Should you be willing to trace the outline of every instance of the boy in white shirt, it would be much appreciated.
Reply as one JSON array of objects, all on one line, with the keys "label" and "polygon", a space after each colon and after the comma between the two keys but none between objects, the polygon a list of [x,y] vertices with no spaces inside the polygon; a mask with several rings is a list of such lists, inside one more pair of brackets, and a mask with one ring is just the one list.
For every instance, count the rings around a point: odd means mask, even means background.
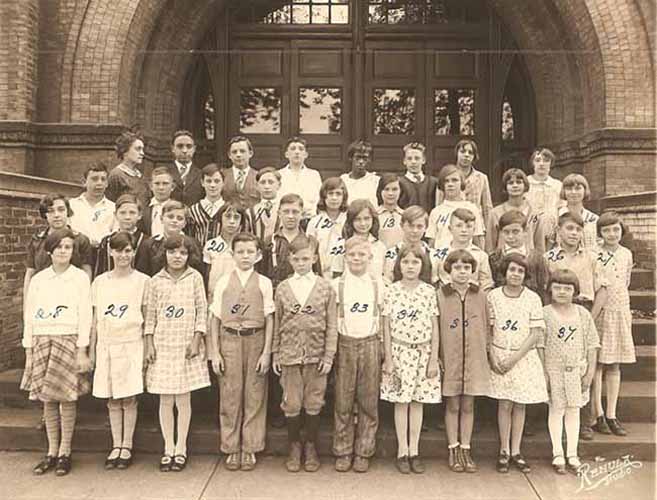
[{"label": "boy in white shirt", "polygon": [[164,230],[162,217],[164,204],[170,200],[175,186],[173,177],[167,167],[157,167],[152,172],[150,185],[153,196],[150,201],[149,206],[144,209],[141,221],[143,233],[153,237],[163,234]]},{"label": "boy in white shirt", "polygon": [[347,151],[351,169],[349,173],[344,173],[340,177],[347,188],[348,198],[351,202],[356,199],[367,199],[376,207],[378,206],[377,191],[380,176],[367,170],[371,162],[372,146],[369,142],[358,140],[350,144]]},{"label": "boy in white shirt", "polygon": [[108,186],[108,171],[105,163],[99,162],[88,167],[84,175],[84,184],[85,190],[79,197],[68,200],[73,214],[69,220],[70,227],[75,231],[82,233],[89,238],[92,247],[97,248],[101,240],[112,231],[114,224],[115,203],[105,197],[105,192]]},{"label": "boy in white shirt", "polygon": [[302,197],[304,204],[304,209],[303,218],[308,219],[312,217],[316,214],[316,209],[319,198],[319,193],[322,183],[321,177],[318,171],[307,167],[305,162],[308,157],[307,144],[304,139],[297,137],[292,137],[286,142],[285,149],[285,157],[289,163],[284,167],[279,170],[281,184],[279,194],[281,197],[289,193],[295,193]]},{"label": "boy in white shirt", "polygon": [[489,263],[488,254],[473,244],[473,240],[475,224],[475,216],[473,212],[464,208],[458,208],[452,213],[450,218],[449,229],[452,234],[452,241],[448,244],[433,250],[433,254],[437,267],[439,281],[443,284],[449,283],[451,279],[450,275],[444,270],[444,263],[447,257],[452,250],[461,249],[466,250],[474,257],[477,262],[475,281],[483,291],[487,292],[493,288],[493,283],[492,274]]},{"label": "boy in white shirt", "polygon": [[256,188],[261,198],[258,203],[248,210],[249,218],[252,232],[259,238],[264,245],[268,244],[271,240],[278,227],[279,220],[278,213],[281,189],[281,174],[282,170],[277,170],[272,167],[264,167],[257,172],[256,177]]},{"label": "boy in white shirt", "polygon": [[[384,285],[380,278],[375,278],[366,271],[373,254],[369,240],[355,236],[345,242],[347,271],[340,277],[333,280],[332,284],[337,295],[338,309],[338,350],[336,368],[333,453],[337,457],[334,468],[339,472],[346,472],[353,467],[355,472],[367,472],[370,458],[374,455],[378,422],[378,406],[381,363],[381,319],[380,310],[383,301]],[[354,408],[358,409],[358,423],[354,424]]]}]

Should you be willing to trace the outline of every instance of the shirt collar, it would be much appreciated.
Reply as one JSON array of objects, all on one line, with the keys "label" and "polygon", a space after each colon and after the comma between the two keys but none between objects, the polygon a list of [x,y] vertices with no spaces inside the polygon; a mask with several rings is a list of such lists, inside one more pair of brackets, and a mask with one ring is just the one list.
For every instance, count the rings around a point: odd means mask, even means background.
[{"label": "shirt collar", "polygon": [[245,174],[245,178],[249,174],[251,167],[249,166],[243,169],[240,169],[234,166],[232,166],[234,177],[236,180],[237,178],[238,172],[243,171]]},{"label": "shirt collar", "polygon": [[214,206],[220,207],[224,205],[225,201],[222,197],[217,200],[218,201],[212,202],[206,197],[201,200],[201,204],[204,208],[207,207],[216,207]]},{"label": "shirt collar", "polygon": [[518,253],[524,255],[522,256],[527,256],[528,254],[527,249],[525,244],[524,243],[521,247],[515,248],[505,244],[504,246],[503,253],[505,255],[507,255],[511,253]]},{"label": "shirt collar", "polygon": [[110,200],[103,196],[99,202],[94,205],[91,205],[91,204],[87,198],[86,199],[85,193],[81,193],[76,199],[90,207],[96,207],[102,205],[107,205]]},{"label": "shirt collar", "polygon": [[47,268],[43,271],[45,279],[58,279],[62,280],[67,281],[71,280],[74,276],[75,273],[70,270],[74,267],[71,263],[66,270],[62,273],[56,273],[52,265]]},{"label": "shirt collar", "polygon": [[131,170],[126,166],[122,164],[121,163],[118,167],[119,169],[128,175],[132,177],[140,178],[144,175],[137,169]]},{"label": "shirt collar", "polygon": [[179,281],[186,278],[194,272],[194,271],[188,264],[187,267],[179,278],[175,279],[169,273],[165,266],[158,274],[163,278],[168,279],[172,281]]},{"label": "shirt collar", "polygon": [[380,216],[381,215],[388,213],[393,214],[403,214],[403,210],[398,206],[396,206],[391,210],[389,210],[382,205],[378,207],[377,208],[377,212]]},{"label": "shirt collar", "polygon": [[415,177],[416,175],[420,177],[420,183],[424,181],[425,175],[424,173],[415,174],[409,173],[411,172],[406,172],[405,177],[415,183],[417,181]]},{"label": "shirt collar", "polygon": [[187,174],[190,172],[192,164],[192,162],[188,163],[190,164],[185,165],[180,162],[176,160],[174,160],[174,162],[179,172],[179,174],[182,168],[186,168],[185,174]]},{"label": "shirt collar", "polygon": [[[292,169],[289,163],[287,165],[280,170],[283,170],[288,171],[292,171]],[[304,164],[302,164],[299,170],[300,172],[306,170],[307,168],[307,167],[304,162]]]},{"label": "shirt collar", "polygon": [[161,206],[165,204],[167,202],[160,202],[154,197],[152,197],[149,204],[150,207],[159,206]]},{"label": "shirt collar", "polygon": [[301,281],[314,282],[317,276],[311,271],[302,276],[295,272],[292,277],[293,280],[297,281]]},{"label": "shirt collar", "polygon": [[240,270],[237,266],[233,269],[241,283],[245,284],[251,276],[254,271],[254,267],[246,271]]},{"label": "shirt collar", "polygon": [[[458,294],[458,291],[456,290],[451,282],[442,285],[442,289],[444,294],[448,296],[454,294]],[[474,282],[470,281],[468,284],[467,292],[471,292],[476,293],[480,288],[478,284]]]},{"label": "shirt collar", "polygon": [[347,268],[346,268],[344,273],[345,277],[345,279],[356,280],[362,282],[371,282],[372,278],[370,274],[367,272],[363,273],[363,275],[359,276],[355,275]]}]

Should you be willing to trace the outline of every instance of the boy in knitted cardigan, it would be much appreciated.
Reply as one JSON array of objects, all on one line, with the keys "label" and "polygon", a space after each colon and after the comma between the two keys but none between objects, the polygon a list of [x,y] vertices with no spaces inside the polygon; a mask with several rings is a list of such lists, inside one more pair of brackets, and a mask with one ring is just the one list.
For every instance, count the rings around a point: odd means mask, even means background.
[{"label": "boy in knitted cardigan", "polygon": [[312,268],[317,259],[317,255],[314,240],[304,237],[295,239],[290,245],[289,261],[294,271],[293,275],[281,283],[276,289],[274,333],[272,342],[273,368],[276,374],[280,375],[280,382],[283,392],[281,407],[286,417],[288,430],[289,454],[286,464],[287,471],[296,472],[301,469],[302,451],[300,434],[301,424],[301,410],[304,409],[305,444],[303,448],[304,469],[309,472],[316,472],[320,466],[316,446],[319,424],[319,414],[324,402],[328,374],[331,369],[337,345],[337,317],[336,294],[329,281],[313,273]]}]

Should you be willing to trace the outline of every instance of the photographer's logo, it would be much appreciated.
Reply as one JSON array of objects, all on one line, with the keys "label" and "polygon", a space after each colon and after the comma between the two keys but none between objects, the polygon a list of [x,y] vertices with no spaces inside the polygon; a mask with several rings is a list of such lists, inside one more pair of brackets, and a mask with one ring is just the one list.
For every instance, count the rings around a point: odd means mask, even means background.
[{"label": "photographer's logo", "polygon": [[591,491],[602,486],[606,486],[631,474],[633,469],[638,469],[643,466],[642,462],[633,459],[633,455],[624,455],[619,458],[612,460],[599,462],[592,464],[583,464],[578,471],[578,476],[580,480],[580,485],[577,492],[586,491]]}]

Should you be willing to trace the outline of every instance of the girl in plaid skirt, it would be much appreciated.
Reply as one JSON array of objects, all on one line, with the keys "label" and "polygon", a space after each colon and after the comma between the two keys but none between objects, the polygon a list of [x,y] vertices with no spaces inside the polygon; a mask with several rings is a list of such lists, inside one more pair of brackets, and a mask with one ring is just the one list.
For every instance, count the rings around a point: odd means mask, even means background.
[{"label": "girl in plaid skirt", "polygon": [[[184,470],[187,462],[186,442],[191,418],[191,391],[210,386],[208,367],[205,358],[205,345],[203,339],[206,333],[207,305],[203,279],[199,272],[188,266],[188,262],[199,258],[195,254],[197,246],[191,238],[180,235],[172,235],[165,240],[166,266],[150,280],[147,293],[145,327],[147,369],[146,384],[148,392],[160,395],[159,416],[165,447],[160,463],[160,470],[164,472]],[[174,444],[174,405],[178,412],[176,432],[177,439]]]},{"label": "girl in plaid skirt", "polygon": [[41,475],[53,468],[58,476],[67,475],[71,468],[71,444],[76,418],[76,402],[79,396],[90,391],[90,381],[85,372],[89,372],[90,364],[87,355],[92,315],[89,278],[85,272],[71,265],[74,248],[75,235],[69,228],[50,232],[46,239],[45,248],[52,260],[52,265],[35,275],[30,284],[25,304],[23,346],[26,350],[26,366],[21,384],[21,389],[29,391],[29,399],[42,401],[44,406],[44,417],[48,443],[48,454],[33,468],[34,474]]}]

